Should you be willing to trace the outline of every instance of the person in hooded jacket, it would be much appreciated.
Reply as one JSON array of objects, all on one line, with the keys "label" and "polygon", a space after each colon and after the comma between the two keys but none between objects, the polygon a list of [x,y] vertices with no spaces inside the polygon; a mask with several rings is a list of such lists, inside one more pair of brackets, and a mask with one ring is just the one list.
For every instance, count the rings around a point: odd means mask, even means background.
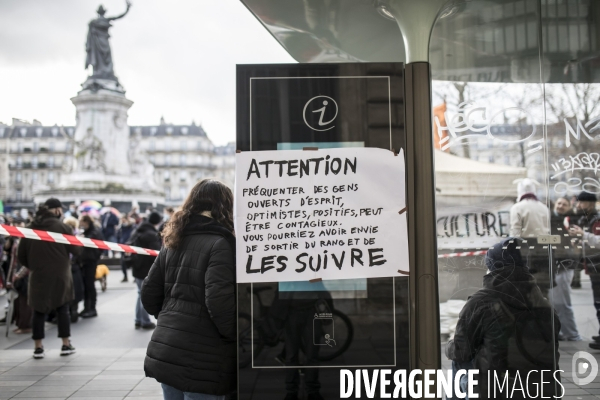
[{"label": "person in hooded jacket", "polygon": [[[83,276],[84,288],[84,309],[78,316],[85,318],[97,317],[96,305],[97,299],[97,294],[95,284],[96,270],[98,263],[103,251],[99,249],[84,247],[83,251],[78,260],[81,266]],[[79,225],[84,237],[99,240],[104,240],[102,233],[96,226],[93,219],[88,215],[83,215],[79,221]]]},{"label": "person in hooded jacket", "polygon": [[[17,251],[18,262],[29,269],[28,304],[33,310],[32,330],[33,330],[32,338],[35,344],[34,358],[39,359],[44,358],[45,352],[41,341],[45,336],[45,323],[47,314],[56,309],[57,314],[58,336],[62,341],[61,355],[69,355],[75,352],[75,348],[70,343],[70,327],[69,306],[74,296],[70,259],[69,254],[78,255],[81,251],[81,247],[23,238],[20,242]],[[38,210],[33,221],[27,228],[70,235],[72,231],[70,227],[61,222],[63,211],[62,203],[57,198],[49,198]]]},{"label": "person in hooded jacket", "polygon": [[142,302],[145,309],[157,318],[157,326],[148,345],[144,366],[146,376],[155,378],[162,386],[165,399],[189,399],[222,400],[236,388],[237,357],[236,330],[237,320],[235,294],[235,238],[233,234],[233,194],[227,186],[216,180],[204,179],[194,186],[180,210],[176,212],[166,225],[163,234],[164,245],[142,286]]},{"label": "person in hooded jacket", "polygon": [[[131,254],[131,261],[132,275],[138,288],[138,297],[135,312],[135,328],[149,329],[153,329],[157,326],[151,320],[149,315],[144,308],[141,301],[141,290],[142,284],[155,260],[156,257],[136,254]],[[161,244],[160,235],[158,229],[162,222],[162,216],[157,212],[151,212],[147,220],[142,223],[131,236],[129,243],[134,246],[156,250],[160,250]]]},{"label": "person in hooded jacket", "polygon": [[[549,303],[543,296],[532,275],[525,264],[519,249],[522,243],[518,238],[508,238],[493,246],[487,253],[485,260],[489,273],[484,276],[483,288],[470,297],[460,313],[454,337],[447,343],[446,356],[453,361],[453,370],[464,369],[479,369],[477,391],[480,399],[507,398],[533,398],[542,397],[539,391],[543,391],[543,397],[562,397],[564,391],[552,377],[554,372],[560,381],[558,362],[558,338],[560,323]],[[508,386],[501,392],[500,388],[494,385],[494,373],[501,383],[508,373]],[[523,390],[512,391],[513,386],[520,387],[524,385]],[[553,373],[541,374],[541,370],[549,370]]]}]

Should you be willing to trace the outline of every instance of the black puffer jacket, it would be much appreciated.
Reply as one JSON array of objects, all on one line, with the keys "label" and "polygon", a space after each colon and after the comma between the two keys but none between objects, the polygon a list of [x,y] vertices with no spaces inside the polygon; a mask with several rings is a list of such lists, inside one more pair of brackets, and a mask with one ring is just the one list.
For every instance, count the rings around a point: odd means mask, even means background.
[{"label": "black puffer jacket", "polygon": [[[540,370],[558,370],[558,333],[560,329],[560,323],[555,313],[552,321],[553,311],[535,283],[527,268],[519,266],[506,266],[492,272],[484,277],[483,288],[471,296],[460,313],[454,339],[449,341],[446,350],[447,357],[461,364],[473,362],[474,368],[479,370],[478,381],[479,399],[494,398],[492,389],[492,396],[488,397],[488,371],[496,372],[501,382],[505,372],[509,370],[509,377],[513,379],[518,371],[524,386],[530,370],[537,370],[529,378],[529,389],[532,394],[543,379],[544,384],[544,397],[562,393],[561,387],[556,385],[550,372],[541,377]],[[513,392],[513,398],[520,398],[521,392]],[[503,398],[498,389],[496,398]]]},{"label": "black puffer jacket", "polygon": [[176,250],[163,248],[158,256],[142,286],[142,302],[145,310],[157,317],[157,327],[148,346],[144,367],[146,375],[182,391],[218,395],[228,394],[235,389],[237,365],[235,282],[235,239],[229,231],[209,218],[197,216],[186,228],[184,240]]},{"label": "black puffer jacket", "polygon": [[[158,230],[153,225],[148,222],[143,222],[132,234],[130,238],[130,242],[132,245],[154,250],[159,250],[161,246],[161,242]],[[144,255],[132,254],[132,274],[134,278],[145,279],[148,274],[150,269],[154,262],[156,257]]]},{"label": "black puffer jacket", "polygon": [[[103,250],[99,249],[84,247],[79,257],[79,261],[82,265],[86,265],[97,264],[102,254]],[[83,231],[83,236],[87,238],[100,240],[104,240],[103,236],[99,229],[94,225],[90,225],[87,229]]]}]

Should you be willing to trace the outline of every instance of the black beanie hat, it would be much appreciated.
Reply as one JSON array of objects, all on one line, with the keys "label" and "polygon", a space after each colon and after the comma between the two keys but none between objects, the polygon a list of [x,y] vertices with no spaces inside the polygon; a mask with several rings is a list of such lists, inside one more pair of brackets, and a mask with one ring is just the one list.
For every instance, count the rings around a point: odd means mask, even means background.
[{"label": "black beanie hat", "polygon": [[582,192],[578,194],[577,199],[579,201],[587,201],[596,202],[597,200],[597,195],[586,191],[582,191]]},{"label": "black beanie hat", "polygon": [[521,241],[516,238],[507,238],[496,244],[491,248],[488,251],[485,258],[486,267],[491,271],[502,268],[506,266],[524,266],[524,265],[520,250],[516,248],[521,246]]},{"label": "black beanie hat", "polygon": [[162,220],[162,216],[158,212],[154,211],[152,212],[151,212],[148,218],[148,222],[153,225],[158,225]]}]

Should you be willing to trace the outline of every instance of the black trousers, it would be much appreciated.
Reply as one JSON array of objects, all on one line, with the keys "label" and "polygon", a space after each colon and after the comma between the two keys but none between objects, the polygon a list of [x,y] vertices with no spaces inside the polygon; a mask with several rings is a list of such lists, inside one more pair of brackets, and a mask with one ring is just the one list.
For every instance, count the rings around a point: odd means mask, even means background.
[{"label": "black trousers", "polygon": [[[58,338],[66,338],[70,337],[70,324],[69,303],[68,303],[61,306],[56,309],[58,329]],[[33,310],[32,329],[32,340],[40,340],[45,338],[45,323],[47,314]]]},{"label": "black trousers", "polygon": [[84,284],[84,310],[95,310],[96,304],[97,294],[95,284],[96,266],[97,266],[95,262],[91,263],[84,263],[82,267],[83,280]]},{"label": "black trousers", "polygon": [[[318,356],[319,347],[313,344],[314,335],[320,336],[318,332],[313,332],[314,329],[320,330],[320,325],[313,325],[314,308],[308,309],[291,309],[285,324],[285,360],[286,366],[299,366],[299,353],[302,349],[306,356],[305,365],[313,367],[319,365]],[[306,368],[304,372],[305,384],[307,393],[312,394],[319,392],[321,385],[318,379],[319,368]],[[297,368],[288,368],[286,372],[285,384],[287,393],[298,393],[300,386],[300,375]]]}]

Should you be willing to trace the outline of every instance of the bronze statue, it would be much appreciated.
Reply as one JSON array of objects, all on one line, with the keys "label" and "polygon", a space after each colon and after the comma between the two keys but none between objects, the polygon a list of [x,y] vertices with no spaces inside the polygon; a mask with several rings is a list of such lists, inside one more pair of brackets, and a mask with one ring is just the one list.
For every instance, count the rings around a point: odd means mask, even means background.
[{"label": "bronze statue", "polygon": [[111,26],[110,22],[124,17],[128,12],[131,6],[130,2],[126,1],[127,8],[123,14],[113,17],[105,17],[106,10],[101,4],[97,11],[99,17],[89,22],[89,27],[86,45],[86,49],[87,55],[85,68],[87,69],[90,64],[93,68],[93,73],[92,78],[96,78],[113,80],[117,80],[114,74],[112,58],[109,40],[110,35],[108,31]]}]

